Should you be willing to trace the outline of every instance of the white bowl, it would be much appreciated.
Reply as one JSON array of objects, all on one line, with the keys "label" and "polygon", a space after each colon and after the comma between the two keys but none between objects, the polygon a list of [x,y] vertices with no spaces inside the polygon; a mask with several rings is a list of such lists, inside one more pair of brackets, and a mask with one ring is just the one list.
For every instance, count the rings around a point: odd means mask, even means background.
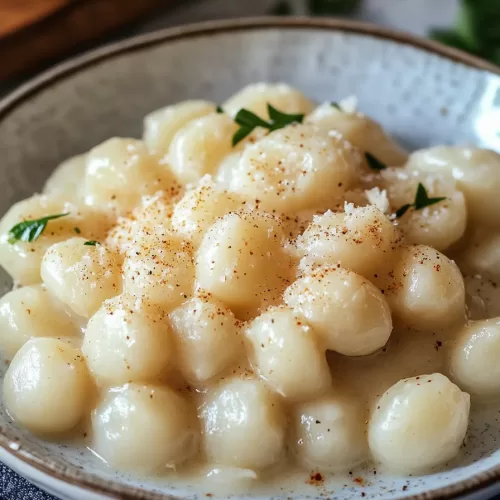
[{"label": "white bowl", "polygon": [[[449,143],[472,143],[500,151],[500,79],[497,68],[475,58],[433,43],[368,25],[336,20],[271,18],[209,23],[172,29],[140,37],[98,50],[61,65],[24,86],[0,102],[1,184],[0,213],[4,213],[12,203],[40,189],[44,180],[59,161],[86,150],[112,135],[140,135],[142,117],[159,106],[189,98],[206,98],[220,102],[247,83],[259,81],[285,81],[303,90],[307,95],[318,100],[337,100],[353,94],[359,98],[360,108],[377,119],[403,143],[410,148]],[[0,407],[0,459],[38,485],[64,498],[125,498],[150,500],[178,496],[185,498],[205,498],[205,492],[195,494],[196,485],[175,489],[166,478],[163,482],[143,481],[104,468],[87,450],[41,441],[15,425]],[[500,478],[499,419],[493,417],[486,423],[476,418],[462,460],[456,468],[424,477],[402,478],[373,475],[373,469],[362,471],[362,485],[347,475],[332,492],[310,488],[310,497],[333,496],[340,500],[358,497],[439,499],[472,493],[475,498],[485,498],[496,490],[495,482]],[[5,291],[12,285],[4,272],[0,277],[0,283]],[[295,496],[276,491],[275,499]]]}]

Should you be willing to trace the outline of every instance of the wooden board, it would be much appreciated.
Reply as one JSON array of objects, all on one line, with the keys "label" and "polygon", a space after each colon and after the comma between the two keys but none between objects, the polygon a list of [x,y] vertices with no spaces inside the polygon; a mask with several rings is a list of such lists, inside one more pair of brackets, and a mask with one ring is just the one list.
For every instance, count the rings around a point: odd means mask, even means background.
[{"label": "wooden board", "polygon": [[96,41],[101,37],[111,33],[121,27],[139,20],[146,15],[153,15],[155,10],[173,3],[177,0],[0,0],[0,74],[0,80],[37,70],[50,62],[68,55],[89,42]]},{"label": "wooden board", "polygon": [[0,38],[8,34],[19,30],[42,19],[68,3],[68,0],[47,0],[43,1],[37,0],[0,0]]}]

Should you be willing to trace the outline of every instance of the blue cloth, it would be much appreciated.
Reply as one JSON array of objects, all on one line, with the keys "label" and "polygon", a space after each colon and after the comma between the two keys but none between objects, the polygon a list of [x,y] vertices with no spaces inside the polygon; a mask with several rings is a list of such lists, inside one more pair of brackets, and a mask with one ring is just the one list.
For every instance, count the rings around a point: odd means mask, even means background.
[{"label": "blue cloth", "polygon": [[0,499],[5,500],[56,500],[56,498],[43,492],[38,488],[25,479],[18,475],[8,467],[0,463]]}]

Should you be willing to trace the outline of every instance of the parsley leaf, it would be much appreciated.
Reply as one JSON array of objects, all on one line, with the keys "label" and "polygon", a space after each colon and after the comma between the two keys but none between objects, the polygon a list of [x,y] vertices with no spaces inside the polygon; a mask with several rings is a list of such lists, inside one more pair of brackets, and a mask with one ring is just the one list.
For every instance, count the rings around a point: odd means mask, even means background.
[{"label": "parsley leaf", "polygon": [[415,210],[419,210],[428,206],[444,201],[447,197],[429,197],[425,188],[422,183],[419,183],[417,189],[414,202],[410,204],[406,204],[400,207],[396,212],[396,217],[398,218],[402,217],[412,206]]},{"label": "parsley leaf", "polygon": [[339,111],[342,111],[342,109],[338,103],[333,101],[329,103],[332,104],[330,105]]},{"label": "parsley leaf", "polygon": [[86,246],[95,246],[100,244],[100,243],[94,240],[90,240],[92,241],[87,241],[83,244]]},{"label": "parsley leaf", "polygon": [[38,239],[45,229],[49,221],[52,220],[69,215],[69,211],[68,213],[57,214],[44,217],[34,220],[26,220],[14,225],[9,231],[8,236],[8,243],[13,244],[17,241],[32,242]]},{"label": "parsley leaf", "polygon": [[219,104],[216,108],[216,113],[220,114],[224,113],[224,110],[223,109]]},{"label": "parsley leaf", "polygon": [[370,153],[365,151],[364,155],[367,161],[370,168],[378,171],[383,170],[387,168],[387,166]]},{"label": "parsley leaf", "polygon": [[268,123],[263,120],[252,112],[243,108],[238,111],[234,119],[234,120],[240,127],[233,136],[232,141],[232,146],[234,146],[239,142],[249,135],[256,127],[261,126],[267,128],[269,127]]},{"label": "parsley leaf", "polygon": [[415,209],[418,210],[437,203],[442,201],[446,199],[446,197],[437,197],[431,198],[429,197],[425,188],[423,184],[419,183],[417,189],[414,204]]},{"label": "parsley leaf", "polygon": [[269,129],[268,123],[263,120],[252,112],[243,108],[238,111],[234,119],[234,120],[240,127],[233,136],[232,141],[232,145],[233,147],[239,142],[249,135],[256,127],[261,126]]},{"label": "parsley leaf", "polygon": [[232,145],[233,147],[250,134],[254,129],[254,127],[246,127],[242,126],[237,130],[233,136],[232,141]]},{"label": "parsley leaf", "polygon": [[241,126],[248,127],[256,128],[258,126],[269,128],[269,124],[258,116],[252,112],[243,108],[239,110],[234,119],[235,122]]},{"label": "parsley leaf", "polygon": [[277,130],[295,122],[302,123],[304,116],[303,114],[287,114],[280,111],[268,103],[268,113],[270,118],[270,122],[267,122],[252,112],[244,108],[240,109],[236,115],[234,120],[240,127],[233,136],[232,141],[232,145],[234,146],[246,137],[257,127],[261,127],[266,128],[270,131]]},{"label": "parsley leaf", "polygon": [[406,204],[402,206],[396,211],[396,217],[399,218],[403,216],[413,205],[414,204]]},{"label": "parsley leaf", "polygon": [[284,127],[290,124],[295,122],[302,123],[305,114],[287,114],[279,111],[275,108],[272,105],[268,104],[268,111],[271,123],[271,127],[270,130],[276,130]]}]

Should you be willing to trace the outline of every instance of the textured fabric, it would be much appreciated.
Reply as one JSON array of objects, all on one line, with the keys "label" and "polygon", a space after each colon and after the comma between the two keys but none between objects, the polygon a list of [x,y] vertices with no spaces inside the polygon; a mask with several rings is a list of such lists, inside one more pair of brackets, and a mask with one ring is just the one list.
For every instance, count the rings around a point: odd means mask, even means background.
[{"label": "textured fabric", "polygon": [[5,500],[56,500],[54,497],[43,492],[39,489],[4,465],[0,463],[0,499]]}]

